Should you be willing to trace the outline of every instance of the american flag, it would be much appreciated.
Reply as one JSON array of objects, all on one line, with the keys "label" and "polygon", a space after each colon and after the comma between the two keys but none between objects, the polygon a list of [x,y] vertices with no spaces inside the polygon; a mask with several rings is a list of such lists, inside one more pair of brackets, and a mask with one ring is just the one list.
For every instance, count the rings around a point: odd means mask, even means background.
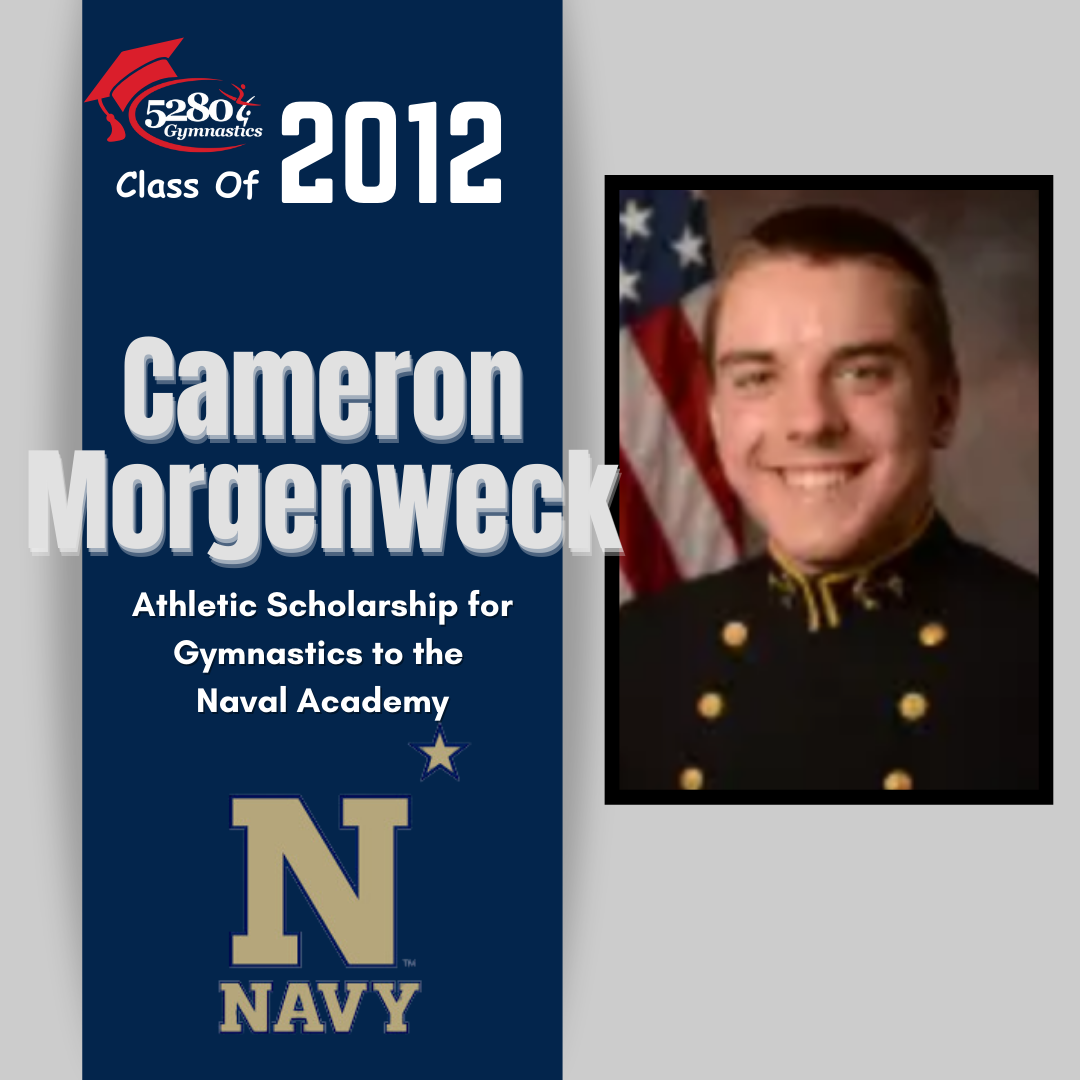
[{"label": "american flag", "polygon": [[624,551],[620,561],[620,602],[723,568],[738,559],[742,546],[741,514],[718,459],[708,415],[710,383],[703,341],[705,318],[714,275],[709,248],[704,192],[681,190],[621,190],[619,201],[620,428],[619,532]]}]

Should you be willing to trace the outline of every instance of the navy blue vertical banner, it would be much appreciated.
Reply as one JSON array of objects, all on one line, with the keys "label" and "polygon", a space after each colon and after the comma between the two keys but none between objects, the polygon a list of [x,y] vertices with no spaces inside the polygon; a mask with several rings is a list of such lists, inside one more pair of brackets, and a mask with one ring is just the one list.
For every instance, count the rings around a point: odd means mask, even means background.
[{"label": "navy blue vertical banner", "polygon": [[561,1062],[561,22],[558,3],[514,11],[495,3],[228,5],[175,14],[160,6],[87,0],[84,9],[83,259],[84,265],[83,446],[72,482],[85,483],[89,556],[84,562],[84,1053],[87,1078],[352,1075],[556,1076]]}]

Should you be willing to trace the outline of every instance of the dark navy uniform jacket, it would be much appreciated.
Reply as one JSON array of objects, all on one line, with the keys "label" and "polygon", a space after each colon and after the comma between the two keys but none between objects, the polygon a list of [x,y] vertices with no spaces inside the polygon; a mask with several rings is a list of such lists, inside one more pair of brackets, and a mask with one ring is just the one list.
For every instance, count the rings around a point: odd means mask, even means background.
[{"label": "dark navy uniform jacket", "polygon": [[761,556],[721,573],[627,605],[620,614],[620,788],[644,790],[1035,790],[1039,785],[1039,578],[960,538],[935,514],[911,543],[883,561],[843,573],[808,577],[774,555]]}]

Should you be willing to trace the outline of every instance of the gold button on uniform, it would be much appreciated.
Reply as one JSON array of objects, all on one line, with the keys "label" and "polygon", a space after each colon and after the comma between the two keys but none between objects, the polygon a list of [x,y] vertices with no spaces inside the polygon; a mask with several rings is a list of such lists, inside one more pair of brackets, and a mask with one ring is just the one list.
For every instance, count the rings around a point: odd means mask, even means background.
[{"label": "gold button on uniform", "polygon": [[935,622],[925,625],[920,632],[920,640],[923,646],[930,648],[935,648],[941,645],[946,639],[948,635],[947,631],[944,625]]},{"label": "gold button on uniform", "polygon": [[913,780],[910,774],[903,770],[895,770],[886,776],[883,787],[887,790],[911,790],[914,786]]},{"label": "gold button on uniform", "polygon": [[679,785],[684,790],[699,790],[703,788],[704,784],[704,773],[698,768],[694,767],[690,767],[683,770],[679,777]]},{"label": "gold button on uniform", "polygon": [[925,718],[929,710],[929,702],[925,696],[915,691],[904,696],[899,703],[899,711],[904,720],[912,723],[920,721]]},{"label": "gold button on uniform", "polygon": [[726,624],[721,633],[721,638],[724,644],[730,648],[735,649],[742,648],[748,639],[749,633],[748,627],[742,622],[733,621]]},{"label": "gold button on uniform", "polygon": [[698,700],[697,709],[699,716],[708,721],[714,721],[720,718],[724,710],[724,701],[722,696],[714,691],[703,694]]}]

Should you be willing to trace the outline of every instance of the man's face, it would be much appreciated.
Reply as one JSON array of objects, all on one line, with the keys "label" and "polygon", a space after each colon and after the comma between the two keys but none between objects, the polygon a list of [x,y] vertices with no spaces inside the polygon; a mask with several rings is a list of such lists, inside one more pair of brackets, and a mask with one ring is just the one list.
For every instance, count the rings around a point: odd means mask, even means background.
[{"label": "man's face", "polygon": [[933,448],[948,443],[956,413],[958,393],[955,383],[932,379],[929,358],[910,324],[911,285],[904,275],[887,267],[857,259],[818,264],[797,256],[764,256],[737,270],[725,287],[716,328],[717,379],[712,411],[723,464],[732,486],[779,550],[808,571],[832,569],[876,554],[904,538],[929,500]]}]

